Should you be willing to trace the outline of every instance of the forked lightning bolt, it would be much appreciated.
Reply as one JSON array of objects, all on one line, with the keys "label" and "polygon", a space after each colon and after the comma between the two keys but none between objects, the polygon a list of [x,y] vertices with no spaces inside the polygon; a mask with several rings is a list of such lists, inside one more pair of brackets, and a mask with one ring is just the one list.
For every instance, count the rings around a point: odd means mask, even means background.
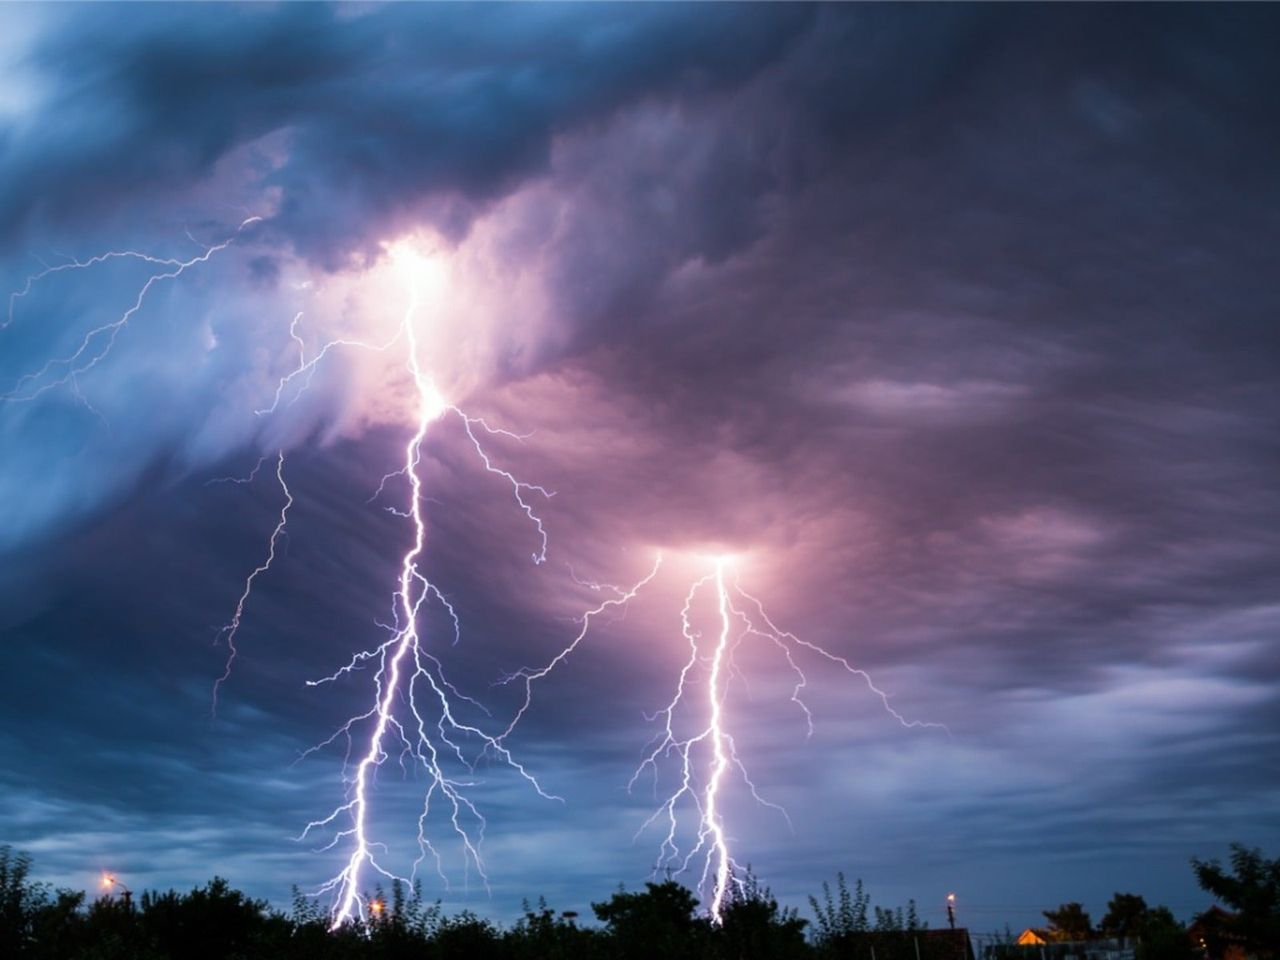
[{"label": "forked lightning bolt", "polygon": [[[254,215],[242,221],[232,236],[203,250],[201,254],[184,260],[171,257],[158,257],[134,250],[113,250],[82,260],[75,259],[52,266],[27,277],[22,289],[10,294],[7,313],[0,331],[13,324],[19,301],[28,296],[45,279],[61,273],[86,270],[114,260],[136,261],[158,268],[147,277],[135,294],[132,304],[116,319],[99,325],[84,334],[75,350],[66,355],[49,359],[38,369],[23,375],[0,400],[11,402],[29,402],[60,386],[68,386],[75,397],[89,409],[93,409],[80,391],[80,376],[92,370],[109,355],[119,335],[142,308],[151,290],[161,281],[177,279],[189,270],[207,262],[216,254],[228,248],[245,229],[262,220]],[[218,688],[229,677],[236,654],[235,641],[245,606],[250,596],[255,579],[269,568],[274,559],[278,540],[284,531],[288,512],[293,500],[283,475],[284,453],[279,451],[276,477],[287,500],[269,540],[267,558],[248,575],[232,618],[218,633],[228,642],[229,654],[224,672],[214,685],[213,708],[216,714]],[[252,483],[262,465],[263,457],[246,478],[219,478],[211,482]]]},{"label": "forked lightning bolt", "polygon": [[533,684],[549,675],[570,656],[585,639],[594,620],[612,610],[624,608],[636,596],[639,591],[656,577],[661,565],[661,558],[659,554],[648,574],[629,589],[580,580],[573,574],[573,578],[579,585],[587,586],[596,591],[607,588],[614,593],[613,597],[588,610],[578,618],[579,629],[568,645],[558,652],[545,666],[538,668],[523,668],[501,680],[502,684],[520,683],[523,688],[523,700],[506,729],[496,739],[503,743],[513,732],[532,704]]},{"label": "forked lightning bolt", "polygon": [[254,216],[244,220],[231,237],[207,248],[200,254],[185,260],[156,257],[132,250],[110,251],[85,260],[77,260],[54,266],[28,277],[23,288],[10,295],[6,319],[0,331],[14,323],[14,312],[17,301],[30,294],[34,287],[49,276],[67,271],[86,270],[105,262],[118,259],[135,260],[160,268],[149,276],[139,289],[133,302],[118,318],[93,328],[83,336],[75,350],[63,356],[50,358],[38,369],[23,375],[0,399],[9,402],[29,402],[58,387],[69,385],[78,391],[78,377],[94,368],[109,355],[119,335],[142,308],[150,291],[160,282],[178,278],[189,270],[207,262],[216,254],[232,245],[238,235],[262,218]]},{"label": "forked lightning bolt", "polygon": [[[628,784],[631,789],[648,773],[657,785],[668,765],[676,768],[676,786],[636,833],[637,839],[650,827],[664,822],[665,830],[654,872],[696,873],[698,887],[713,922],[719,924],[740,870],[732,854],[724,809],[726,790],[736,776],[754,799],[789,821],[785,810],[763,798],[739,758],[726,705],[729,678],[737,672],[733,654],[749,637],[767,641],[780,651],[795,681],[790,698],[802,712],[810,735],[813,731],[812,715],[802,696],[807,680],[796,658],[799,648],[820,656],[861,679],[893,718],[904,727],[947,729],[942,724],[908,720],[891,705],[888,695],[874,683],[869,674],[819,646],[776,627],[758,599],[742,590],[728,558],[717,558],[711,572],[691,583],[680,612],[681,631],[689,652],[679,674],[671,700],[651,718],[662,725]],[[594,618],[627,604],[659,573],[660,557],[648,574],[630,589],[608,587],[614,595],[586,613],[570,643],[541,668],[525,668],[505,680],[524,684],[524,700],[504,738],[530,707],[532,685],[562,664],[584,640]],[[696,626],[694,608],[701,592],[713,588],[716,612],[714,629],[703,631]],[[573,577],[577,583],[599,590],[603,586]],[[682,836],[693,836],[687,850],[682,850]]]},{"label": "forked lightning bolt", "polygon": [[[716,558],[713,572],[692,583],[681,612],[682,634],[689,646],[689,657],[680,672],[673,697],[655,717],[663,726],[630,782],[632,788],[647,769],[658,782],[662,761],[674,758],[678,773],[677,786],[636,834],[663,819],[667,825],[655,870],[689,871],[700,863],[698,888],[704,896],[710,918],[718,925],[739,871],[730,849],[723,807],[728,775],[736,773],[755,801],[773,809],[790,822],[783,808],[764,799],[739,759],[726,708],[727,685],[736,648],[750,637],[769,641],[779,649],[795,679],[791,697],[805,717],[809,733],[813,733],[812,714],[801,696],[808,681],[794,655],[798,646],[837,664],[862,679],[896,721],[907,728],[947,728],[942,724],[908,720],[891,706],[888,695],[875,685],[870,675],[817,645],[775,627],[758,599],[742,590],[727,558]],[[693,626],[692,610],[697,594],[711,583],[715,587],[716,629],[701,632]],[[679,713],[686,700],[693,698],[700,682],[705,703],[702,721],[696,722],[692,731],[680,732]],[[681,853],[682,809],[692,811],[694,840],[687,852]]]},{"label": "forked lightning bolt", "polygon": [[[629,783],[632,788],[646,769],[651,769],[656,782],[661,760],[675,756],[679,770],[679,786],[642,826],[636,836],[664,816],[669,827],[661,845],[655,872],[674,868],[684,874],[701,854],[702,865],[698,887],[705,897],[710,918],[718,924],[736,865],[730,855],[721,803],[724,780],[731,767],[739,773],[755,798],[763,802],[736,753],[732,737],[727,733],[724,712],[725,681],[731,665],[732,613],[725,576],[725,560],[717,559],[714,572],[692,583],[681,612],[682,633],[691,651],[680,672],[673,697],[654,719],[662,718],[664,727]],[[693,676],[700,665],[707,665],[705,723],[691,735],[677,734],[677,712],[694,684]],[[715,582],[718,622],[710,654],[700,648],[701,633],[694,628],[691,613],[697,594],[711,582]],[[687,800],[697,812],[696,841],[687,854],[681,855],[678,840],[681,825],[680,804]],[[706,754],[705,771],[701,768],[698,751]],[[705,773],[705,784],[700,785],[699,776]]]},{"label": "forked lightning bolt", "polygon": [[[407,505],[388,510],[410,522],[414,541],[401,558],[387,639],[310,686],[331,683],[375,664],[373,701],[368,710],[346,721],[314,751],[346,737],[345,797],[329,814],[306,825],[302,839],[320,830],[331,835],[325,850],[349,843],[341,870],[319,889],[333,895],[332,926],[368,920],[368,904],[362,886],[373,876],[397,878],[376,856],[388,846],[376,840],[371,815],[375,772],[395,753],[406,772],[410,763],[425,775],[427,784],[418,821],[418,866],[429,856],[445,884],[449,883],[441,853],[427,835],[433,800],[440,804],[464,853],[464,865],[488,882],[480,852],[486,821],[468,794],[478,762],[489,758],[509,766],[543,798],[554,799],[510,752],[506,742],[531,706],[534,684],[562,665],[586,638],[597,618],[626,608],[659,573],[661,556],[632,588],[608,587],[611,596],[583,613],[573,639],[543,667],[522,669],[501,681],[523,687],[523,698],[511,721],[494,736],[459,715],[460,704],[487,713],[479,703],[461,694],[445,677],[441,661],[426,648],[422,622],[429,604],[437,604],[451,620],[454,643],[460,635],[459,617],[445,595],[421,570],[427,546],[422,450],[431,425],[449,413],[457,416],[485,471],[503,479],[536,532],[535,564],[546,562],[548,535],[530,497],[554,494],[496,465],[486,450],[481,437],[523,438],[466,413],[442,397],[422,362],[416,319],[420,301],[417,283],[410,283],[408,306],[395,332],[382,342],[330,339],[309,358],[296,314],[288,330],[298,349],[298,364],[277,382],[269,403],[255,412],[265,417],[292,403],[310,387],[319,364],[335,349],[345,347],[385,352],[403,342],[415,399],[414,430],[404,447],[402,466],[383,477],[372,500],[382,496],[393,477],[408,482]],[[739,778],[756,801],[787,814],[761,797],[738,755],[726,702],[731,676],[742,676],[734,662],[735,650],[750,639],[766,641],[780,652],[794,680],[790,699],[799,707],[812,734],[814,717],[802,697],[808,681],[796,657],[806,651],[861,679],[896,721],[907,728],[946,726],[905,719],[867,673],[836,654],[777,627],[757,598],[743,591],[726,558],[718,558],[711,572],[691,583],[679,617],[688,652],[670,701],[651,718],[662,725],[628,785],[651,773],[656,787],[668,766],[675,765],[677,785],[637,832],[666,823],[655,870],[695,871],[712,922],[720,923],[738,872],[724,815],[728,787]],[[105,359],[156,283],[180,277],[234,242],[234,236],[189,259],[159,258],[127,249],[46,268],[12,295],[1,331],[13,323],[16,305],[48,276],[120,259],[141,261],[155,267],[121,317],[86,332],[76,349],[21,377],[0,400],[23,403],[65,384],[80,398],[78,378]],[[246,577],[232,615],[221,631],[229,650],[224,672],[214,685],[214,708],[221,685],[229,678],[237,650],[235,641],[256,582],[274,563],[294,499],[284,476],[285,450],[276,452],[276,479],[285,498],[262,560]],[[701,592],[715,589],[715,629],[698,629],[694,607]],[[266,460],[264,456],[247,477],[221,479],[240,484],[251,483]],[[573,578],[599,593],[606,586]],[[237,235],[260,218],[252,217],[240,224]],[[685,852],[680,845],[685,835],[693,837]]]},{"label": "forked lightning bolt", "polygon": [[[526,439],[469,414],[442,398],[422,364],[415,321],[419,303],[417,283],[410,283],[410,303],[393,335],[381,342],[343,338],[327,341],[309,358],[299,327],[303,314],[293,317],[288,334],[298,347],[298,364],[277,382],[269,403],[255,413],[265,417],[294,402],[310,386],[319,365],[331,351],[344,347],[386,352],[402,342],[416,398],[415,429],[405,447],[402,467],[383,478],[375,497],[398,475],[409,482],[407,509],[392,511],[412,522],[414,542],[401,560],[389,639],[375,649],[356,654],[347,665],[312,686],[334,681],[371,661],[377,663],[374,703],[368,711],[348,720],[321,747],[345,735],[348,740],[348,762],[362,722],[369,721],[364,748],[348,779],[346,799],[327,816],[307,825],[302,836],[331,827],[330,847],[349,841],[352,847],[341,871],[320,889],[334,893],[333,926],[366,918],[366,903],[361,887],[372,873],[392,877],[374,855],[386,846],[373,839],[370,815],[374,771],[391,755],[389,744],[398,744],[401,764],[410,759],[426,773],[427,786],[418,823],[419,864],[429,856],[447,885],[443,859],[427,836],[427,820],[438,798],[465,853],[465,862],[488,883],[479,851],[486,821],[467,794],[477,762],[488,757],[510,766],[544,798],[552,799],[501,741],[458,716],[457,702],[484,711],[477,702],[459,693],[444,675],[440,661],[425,649],[419,621],[429,600],[439,604],[452,620],[455,643],[461,630],[457,614],[444,595],[420,570],[427,535],[421,466],[423,444],[431,424],[446,414],[455,414],[486,471],[502,479],[536,532],[535,564],[546,561],[549,538],[530,496],[553,497],[552,490],[523,481],[495,463],[481,437]],[[162,258],[126,249],[51,267],[28,278],[22,289],[12,294],[1,332],[13,322],[17,305],[51,274],[88,269],[112,260],[133,260],[155,266],[122,316],[89,330],[72,353],[50,359],[36,371],[23,375],[0,400],[31,401],[57,386],[68,385],[78,397],[78,378],[104,360],[157,283],[178,278],[234,243],[234,236],[189,259]],[[285,450],[276,451],[276,478],[285,500],[267,543],[264,559],[247,575],[231,617],[220,633],[230,650],[223,673],[214,684],[213,704],[216,711],[219,689],[230,677],[237,650],[235,641],[258,578],[273,565],[294,499],[285,478]],[[219,478],[210,482],[252,483],[266,460],[264,456],[247,476]],[[261,218],[252,217],[240,224],[237,235]]]},{"label": "forked lightning bolt", "polygon": [[402,768],[408,760],[425,774],[427,785],[418,822],[418,856],[413,869],[430,856],[443,882],[449,884],[440,852],[426,834],[433,800],[442,802],[468,868],[474,868],[487,887],[489,881],[479,852],[486,821],[467,793],[477,761],[489,756],[509,766],[544,798],[553,799],[500,740],[458,716],[457,700],[483,710],[475,701],[461,695],[445,677],[441,662],[426,649],[421,626],[425,605],[434,599],[452,619],[455,643],[460,629],[458,616],[442,592],[423,573],[420,566],[428,536],[421,465],[423,445],[431,425],[447,413],[457,414],[486,471],[502,477],[511,487],[516,502],[538,531],[537,564],[546,560],[547,535],[526,494],[554,495],[543,487],[525,482],[495,465],[476,432],[520,438],[469,415],[443,399],[422,364],[415,320],[419,304],[417,286],[412,284],[409,304],[397,333],[384,344],[333,341],[281,381],[270,409],[278,407],[292,379],[309,374],[332,346],[343,345],[385,350],[403,338],[406,345],[406,364],[416,394],[415,429],[404,448],[402,467],[383,478],[375,497],[381,495],[389,478],[405,477],[409,487],[407,509],[392,511],[411,522],[414,541],[401,560],[389,639],[374,649],[359,653],[335,673],[310,685],[331,683],[366,664],[377,663],[371,709],[347,721],[320,748],[344,736],[348,744],[348,765],[363,722],[368,725],[343,801],[326,816],[307,824],[302,839],[321,829],[332,831],[328,849],[346,842],[351,847],[339,873],[320,887],[320,892],[333,894],[332,927],[367,920],[368,903],[362,887],[373,875],[396,878],[376,857],[386,846],[375,840],[371,819],[373,775],[397,747]]},{"label": "forked lightning bolt", "polygon": [[[278,543],[285,532],[289,510],[295,502],[284,476],[285,456],[282,449],[277,455],[276,478],[285,499],[276,524],[269,539],[265,558],[246,578],[232,617],[219,632],[219,636],[225,640],[228,650],[223,674],[215,681],[212,698],[212,712],[216,715],[219,689],[229,679],[237,653],[236,638],[240,628],[246,604],[250,598],[255,580],[269,569],[275,561]],[[251,483],[267,458],[261,458],[247,477],[241,478],[232,477],[220,478],[212,482]]]},{"label": "forked lightning bolt", "polygon": [[[278,542],[286,529],[289,510],[295,501],[284,477],[285,454],[282,448],[277,454],[276,478],[285,498],[278,520],[268,540],[266,558],[247,576],[231,619],[220,630],[218,636],[225,639],[228,649],[228,654],[222,675],[214,682],[212,697],[211,713],[216,716],[220,688],[230,677],[238,651],[235,642],[241,623],[245,607],[250,598],[255,580],[262,574],[269,570],[275,560]],[[210,480],[206,484],[229,483],[240,485],[251,484],[267,459],[265,456],[260,458],[246,477],[223,477]],[[298,346],[300,367],[306,367],[305,343],[296,330],[303,313],[297,313],[290,324],[290,337]]]}]

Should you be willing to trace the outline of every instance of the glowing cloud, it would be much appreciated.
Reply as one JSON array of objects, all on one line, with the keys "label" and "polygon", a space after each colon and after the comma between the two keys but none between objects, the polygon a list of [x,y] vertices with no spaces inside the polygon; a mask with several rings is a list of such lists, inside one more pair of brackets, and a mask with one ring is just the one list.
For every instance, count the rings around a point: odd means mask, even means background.
[{"label": "glowing cloud", "polygon": [[[636,839],[658,822],[666,824],[653,874],[696,872],[697,884],[712,922],[721,923],[724,905],[742,868],[731,852],[725,813],[725,797],[735,773],[753,800],[777,812],[791,826],[786,810],[762,796],[738,754],[727,704],[730,678],[740,673],[733,656],[747,639],[767,640],[782,656],[794,682],[790,699],[804,715],[808,735],[813,733],[812,714],[802,695],[808,681],[796,656],[803,651],[813,653],[861,679],[889,715],[906,729],[948,729],[942,724],[908,719],[893,707],[888,696],[867,673],[845,659],[774,625],[759,600],[741,588],[735,568],[741,557],[726,553],[709,554],[690,553],[692,561],[713,568],[690,584],[680,611],[681,634],[689,650],[669,701],[650,719],[661,726],[627,785],[632,790],[643,775],[651,775],[656,787],[670,765],[674,765],[676,786],[638,829]],[[509,727],[498,739],[504,741],[531,706],[533,685],[564,664],[586,637],[596,617],[627,605],[657,576],[663,560],[659,555],[648,573],[629,588],[578,581],[595,589],[609,591],[613,595],[581,616],[577,634],[541,668],[522,668],[504,681],[523,685],[523,701]],[[710,629],[699,628],[694,607],[703,591],[714,593],[714,619]],[[683,838],[690,835],[693,841],[685,848]]]}]

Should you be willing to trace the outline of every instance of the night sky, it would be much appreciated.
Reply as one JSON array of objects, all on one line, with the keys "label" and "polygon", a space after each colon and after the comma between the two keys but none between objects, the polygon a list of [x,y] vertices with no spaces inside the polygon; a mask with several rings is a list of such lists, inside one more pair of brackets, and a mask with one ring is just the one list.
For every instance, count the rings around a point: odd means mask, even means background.
[{"label": "night sky", "polygon": [[[746,637],[725,689],[725,721],[761,795],[790,812],[792,826],[730,776],[722,809],[736,858],[797,906],[841,869],[887,906],[914,898],[935,927],[948,891],[974,931],[1026,925],[1067,899],[1100,914],[1117,889],[1169,904],[1181,919],[1208,905],[1187,864],[1238,841],[1274,852],[1280,829],[1280,283],[1280,126],[1277,10],[1226,6],[286,6],[5,6],[0,13],[0,281],[15,294],[0,329],[0,841],[33,853],[40,877],[83,889],[110,868],[136,889],[200,884],[215,873],[276,904],[335,875],[350,848],[296,835],[342,802],[345,741],[302,755],[374,702],[372,662],[328,685],[308,686],[386,639],[401,562],[412,541],[405,477],[378,480],[403,465],[417,407],[402,339],[383,352],[336,345],[269,415],[279,380],[331,340],[387,341],[405,315],[413,284],[393,253],[410,249],[434,285],[415,315],[420,361],[449,402],[523,438],[485,436],[493,464],[556,495],[524,490],[550,538],[546,559],[505,478],[486,472],[456,415],[430,424],[419,469],[429,533],[419,568],[453,603],[463,624],[457,644],[438,604],[424,609],[420,629],[479,728],[497,734],[520,704],[510,672],[547,663],[578,631],[577,616],[664,562],[633,602],[602,617],[535,695],[507,745],[557,803],[490,756],[462,779],[484,816],[488,895],[442,822],[430,821],[451,886],[424,868],[424,894],[504,920],[529,896],[572,910],[649,878],[664,831],[639,831],[678,771],[632,779],[689,652],[680,624],[683,595],[721,553],[778,626],[869,671],[901,716],[941,727],[902,726],[860,678],[817,656],[801,656],[812,736],[780,650]],[[410,870],[425,779],[392,752],[374,784],[372,824],[390,869]],[[280,450],[293,503],[274,564],[255,581],[214,717],[212,694],[228,655],[219,633],[265,549],[285,497],[272,472]],[[188,261],[218,246],[206,261],[152,285],[128,323],[67,365],[88,332],[121,319],[159,266],[129,255],[26,279],[113,250]],[[715,633],[714,609],[698,600],[695,630]]]}]

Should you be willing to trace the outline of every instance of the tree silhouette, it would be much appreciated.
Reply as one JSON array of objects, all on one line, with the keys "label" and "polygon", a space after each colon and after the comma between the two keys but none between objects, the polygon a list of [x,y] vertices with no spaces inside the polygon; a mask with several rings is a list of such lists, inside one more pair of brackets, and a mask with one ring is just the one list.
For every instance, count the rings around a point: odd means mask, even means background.
[{"label": "tree silhouette", "polygon": [[714,955],[729,960],[787,960],[808,955],[809,949],[803,936],[807,921],[800,919],[794,908],[782,909],[768,887],[763,886],[748,868],[745,877],[732,883],[722,909],[722,923],[712,934]]},{"label": "tree silhouette", "polygon": [[36,916],[49,903],[48,887],[30,880],[31,860],[29,856],[19,852],[15,853],[9,845],[0,846],[0,956],[23,956],[34,935]]},{"label": "tree silhouette", "polygon": [[1108,910],[1100,922],[1099,930],[1106,937],[1128,938],[1137,936],[1145,923],[1149,909],[1144,898],[1139,895],[1116,892],[1108,904]]},{"label": "tree silhouette", "polygon": [[1135,960],[1198,960],[1199,956],[1194,949],[1183,925],[1177,922],[1172,913],[1167,907],[1159,906],[1147,911],[1137,932],[1138,940],[1135,949]]},{"label": "tree silhouette", "polygon": [[698,904],[695,895],[675,881],[669,880],[659,884],[647,883],[644,893],[628,893],[622,888],[606,902],[591,904],[596,917],[605,924],[612,951],[610,955],[622,960],[648,960],[654,956],[676,960],[701,956],[709,931],[709,922],[694,915]]},{"label": "tree silhouette", "polygon": [[266,902],[251,900],[239,891],[232,889],[225,879],[216,877],[207,884],[184,895],[171,891],[161,894],[144,892],[140,902],[142,926],[155,946],[163,954],[182,955],[192,960],[217,960],[249,953],[287,936],[287,921],[270,911]]},{"label": "tree silhouette", "polygon": [[844,875],[841,871],[837,876],[837,896],[833,898],[829,883],[824,881],[822,886],[824,898],[822,903],[810,895],[809,901],[815,914],[818,942],[836,942],[857,933],[863,933],[869,930],[868,913],[870,898],[865,894],[861,879],[855,880],[855,892],[850,892]]},{"label": "tree silhouette", "polygon": [[823,884],[823,900],[810,896],[809,901],[816,917],[812,933],[814,951],[818,956],[844,960],[932,960],[952,960],[956,956],[954,945],[958,941],[926,933],[927,925],[920,921],[914,900],[908,901],[907,909],[873,907],[860,879],[856,881],[851,892],[843,873],[839,873],[834,895],[828,882]]},{"label": "tree silhouette", "polygon": [[525,916],[515,924],[505,937],[512,957],[546,960],[589,960],[589,958],[606,956],[600,949],[601,936],[595,931],[579,928],[574,921],[575,914],[558,914],[540,897],[536,908],[524,903]]},{"label": "tree silhouette", "polygon": [[1079,902],[1069,902],[1061,905],[1056,909],[1042,912],[1049,923],[1053,939],[1061,941],[1081,941],[1090,939],[1093,933],[1090,915]]},{"label": "tree silhouette", "polygon": [[1231,873],[1216,860],[1206,861],[1192,859],[1192,865],[1200,886],[1236,911],[1236,916],[1228,922],[1227,936],[1260,958],[1274,958],[1280,950],[1280,859],[1267,860],[1260,849],[1250,849],[1238,844],[1232,844],[1230,857]]}]

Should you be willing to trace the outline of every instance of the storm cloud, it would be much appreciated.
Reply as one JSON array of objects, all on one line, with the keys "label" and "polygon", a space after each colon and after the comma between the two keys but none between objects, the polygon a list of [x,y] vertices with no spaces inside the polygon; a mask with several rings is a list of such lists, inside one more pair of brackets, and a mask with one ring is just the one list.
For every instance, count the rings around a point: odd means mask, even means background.
[{"label": "storm cloud", "polygon": [[[661,548],[668,566],[622,617],[602,623],[541,692],[512,746],[567,804],[546,803],[495,767],[482,790],[495,899],[468,902],[502,916],[542,892],[565,908],[647,875],[659,837],[631,838],[653,807],[648,789],[624,790],[681,663],[679,607],[702,552],[740,553],[743,582],[781,624],[872,671],[905,715],[945,723],[952,734],[899,728],[858,680],[807,662],[816,728],[809,740],[783,665],[761,652],[734,702],[741,746],[762,793],[792,810],[796,830],[739,796],[730,810],[740,854],[793,903],[842,868],[886,901],[935,905],[957,888],[976,930],[1029,921],[1068,898],[1099,911],[1113,890],[1131,888],[1186,915],[1203,906],[1185,861],[1276,834],[1277,682],[1280,355],[1273,257],[1280,240],[1274,10],[1257,8],[665,5],[68,7],[7,9],[13,91],[0,105],[0,236],[11,290],[47,266],[122,247],[184,258],[231,236],[233,245],[153,295],[99,365],[55,389],[0,404],[0,624],[3,785],[19,802],[0,815],[0,839],[31,849],[48,876],[81,886],[102,861],[155,885],[195,883],[213,869],[272,899],[329,875],[332,857],[290,840],[337,790],[341,750],[296,758],[367,701],[361,681],[308,688],[378,636],[407,532],[372,494],[400,452],[408,425],[381,368],[338,352],[280,417],[257,416],[296,354],[289,321],[305,309],[308,344],[378,310],[387,242],[429,231],[468,295],[441,308],[465,408],[530,438],[494,440],[502,465],[556,493],[538,506],[552,538],[549,564],[530,565],[535,535],[501,483],[478,467],[455,420],[433,430],[424,467],[432,529],[426,568],[463,614],[463,641],[441,654],[459,686],[509,713],[513,692],[494,681],[553,655],[597,596],[585,582],[635,583]],[[2,391],[132,303],[147,265],[128,261],[43,278],[0,331]],[[281,561],[257,587],[218,720],[207,709],[226,651],[211,646],[278,515],[273,483],[206,485],[284,448],[296,503]],[[387,818],[411,823],[419,785],[386,775]]]}]

